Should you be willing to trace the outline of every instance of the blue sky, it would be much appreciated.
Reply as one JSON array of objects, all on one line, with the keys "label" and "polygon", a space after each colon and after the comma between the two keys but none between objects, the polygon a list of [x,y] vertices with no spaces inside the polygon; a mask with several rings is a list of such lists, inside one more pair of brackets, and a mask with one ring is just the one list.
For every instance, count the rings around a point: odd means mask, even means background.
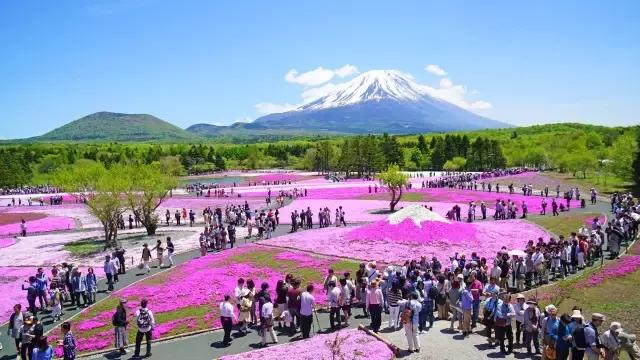
[{"label": "blue sky", "polygon": [[[468,104],[486,104],[473,110],[488,117],[519,125],[566,121],[619,125],[638,124],[637,105],[640,101],[640,2],[636,1],[406,1],[214,1],[89,0],[83,1],[3,1],[0,9],[0,139],[38,135],[90,113],[102,110],[133,113],[150,113],[182,127],[201,122],[223,124],[260,117],[256,104],[300,104],[302,92],[313,86],[285,81],[285,74],[295,68],[299,74],[321,67],[332,71],[350,63],[361,72],[373,69],[396,69],[412,74],[417,81],[437,88],[445,78],[464,93],[453,94]],[[442,77],[424,70],[431,63],[447,72]],[[335,74],[331,82],[346,81]]]}]

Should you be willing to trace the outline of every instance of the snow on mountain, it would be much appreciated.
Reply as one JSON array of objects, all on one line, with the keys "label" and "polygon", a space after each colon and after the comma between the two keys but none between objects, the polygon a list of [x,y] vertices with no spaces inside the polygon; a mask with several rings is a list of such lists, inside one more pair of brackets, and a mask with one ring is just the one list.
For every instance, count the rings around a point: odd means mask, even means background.
[{"label": "snow on mountain", "polygon": [[400,101],[418,101],[424,96],[429,96],[421,85],[418,84],[409,77],[396,70],[372,70],[362,74],[347,82],[339,85],[332,91],[328,94],[308,104],[301,106],[296,110],[314,110],[331,108],[355,104],[368,101],[379,101],[384,99],[388,99]]},{"label": "snow on mountain", "polygon": [[371,70],[360,75],[345,83],[337,85],[325,95],[291,111],[266,115],[245,126],[248,129],[261,129],[318,132],[352,133],[356,134],[379,133],[404,134],[408,133],[453,131],[511,127],[510,125],[481,116],[434,95],[432,88],[416,83],[411,76],[396,70]]}]

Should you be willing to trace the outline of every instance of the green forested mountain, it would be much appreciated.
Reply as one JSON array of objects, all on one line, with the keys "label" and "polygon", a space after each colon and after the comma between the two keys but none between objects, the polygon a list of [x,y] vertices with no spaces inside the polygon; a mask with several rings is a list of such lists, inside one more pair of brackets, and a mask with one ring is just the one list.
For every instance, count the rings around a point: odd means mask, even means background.
[{"label": "green forested mountain", "polygon": [[27,139],[40,142],[45,141],[166,141],[181,141],[197,139],[197,136],[154,116],[146,114],[128,114],[108,112],[97,112],[74,121],[35,138]]}]

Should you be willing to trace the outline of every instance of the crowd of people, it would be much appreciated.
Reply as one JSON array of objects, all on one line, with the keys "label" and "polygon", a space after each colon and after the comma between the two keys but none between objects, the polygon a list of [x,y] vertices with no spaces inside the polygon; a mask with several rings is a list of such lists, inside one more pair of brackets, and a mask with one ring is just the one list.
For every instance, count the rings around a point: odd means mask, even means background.
[{"label": "crowd of people", "polygon": [[34,185],[26,186],[27,185],[13,188],[0,188],[0,195],[16,195],[39,194],[54,194],[59,192],[59,188],[54,186],[46,185]]}]

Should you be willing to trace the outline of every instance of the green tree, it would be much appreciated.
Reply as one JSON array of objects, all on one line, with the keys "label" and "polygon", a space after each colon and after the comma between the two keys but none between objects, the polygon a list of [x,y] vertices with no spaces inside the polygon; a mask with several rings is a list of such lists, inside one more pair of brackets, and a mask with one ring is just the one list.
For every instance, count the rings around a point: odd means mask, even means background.
[{"label": "green tree", "polygon": [[158,166],[148,165],[127,165],[120,166],[115,170],[126,180],[127,184],[125,191],[125,195],[128,206],[146,230],[148,235],[154,235],[158,225],[159,219],[156,210],[167,197],[170,190],[177,186],[177,182],[175,177],[162,172]]},{"label": "green tree", "polygon": [[418,142],[417,146],[419,151],[423,154],[427,154],[428,152],[428,146],[426,142],[425,138],[421,133],[418,137]]},{"label": "green tree", "polygon": [[180,160],[179,156],[166,156],[159,159],[159,165],[160,171],[164,174],[172,176],[181,176],[185,174],[185,170]]},{"label": "green tree", "polygon": [[447,160],[443,166],[443,170],[450,171],[457,171],[462,170],[465,168],[467,161],[465,158],[461,157],[454,157],[453,159],[449,160]]},{"label": "green tree", "polygon": [[127,179],[119,173],[117,167],[106,169],[102,164],[89,160],[80,160],[73,165],[62,168],[56,171],[53,176],[54,184],[85,202],[91,214],[95,216],[102,224],[104,233],[105,248],[115,248],[117,244],[118,221],[126,208],[126,204],[124,200],[124,193],[127,186]]},{"label": "green tree", "polygon": [[633,170],[633,174],[634,190],[636,194],[640,194],[640,152],[637,147],[640,145],[640,127],[636,127],[636,148],[634,154],[635,154],[634,159],[632,164]]},{"label": "green tree", "polygon": [[614,174],[624,180],[632,180],[634,173],[633,163],[637,153],[638,145],[632,133],[627,133],[617,138],[612,145],[609,159],[608,159],[612,166],[611,168]]},{"label": "green tree", "polygon": [[393,164],[388,167],[386,171],[380,173],[379,176],[380,181],[391,191],[392,197],[390,203],[390,211],[395,211],[395,207],[400,200],[402,196],[403,192],[403,188],[407,183],[408,179],[407,175],[401,172],[399,166],[395,164]]}]

